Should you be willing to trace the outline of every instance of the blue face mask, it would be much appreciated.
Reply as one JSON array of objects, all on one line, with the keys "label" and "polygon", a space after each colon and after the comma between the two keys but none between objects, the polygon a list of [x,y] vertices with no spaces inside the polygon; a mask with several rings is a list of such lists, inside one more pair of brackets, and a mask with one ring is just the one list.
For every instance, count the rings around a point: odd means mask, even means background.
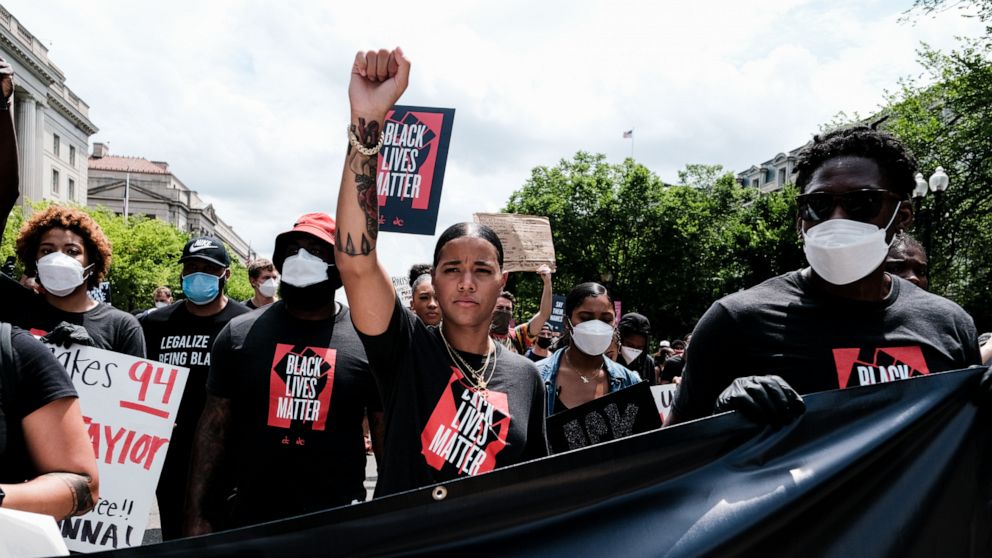
[{"label": "blue face mask", "polygon": [[208,273],[196,272],[182,277],[182,289],[188,300],[194,304],[199,305],[205,305],[216,299],[220,292],[220,277]]}]

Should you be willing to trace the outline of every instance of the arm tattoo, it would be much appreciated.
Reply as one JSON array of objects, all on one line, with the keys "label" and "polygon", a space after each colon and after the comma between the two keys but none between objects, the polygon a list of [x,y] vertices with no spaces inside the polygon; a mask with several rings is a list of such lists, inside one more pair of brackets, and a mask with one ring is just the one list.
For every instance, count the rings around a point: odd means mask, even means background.
[{"label": "arm tattoo", "polygon": [[[366,231],[361,235],[360,244],[360,252],[356,252],[356,248],[349,232],[343,247],[340,242],[335,243],[339,249],[349,256],[362,255],[369,255],[375,247],[378,231],[378,199],[376,183],[376,167],[378,160],[378,156],[368,157],[348,145],[347,166],[354,173],[359,206],[365,215],[366,223]],[[364,118],[359,118],[359,123],[352,126],[352,130],[361,143],[374,146],[378,141],[380,125],[377,121],[366,122]]]},{"label": "arm tattoo", "polygon": [[92,509],[94,505],[90,483],[93,481],[89,475],[65,472],[51,472],[44,475],[58,478],[66,484],[72,495],[72,507],[67,517],[83,514]]}]

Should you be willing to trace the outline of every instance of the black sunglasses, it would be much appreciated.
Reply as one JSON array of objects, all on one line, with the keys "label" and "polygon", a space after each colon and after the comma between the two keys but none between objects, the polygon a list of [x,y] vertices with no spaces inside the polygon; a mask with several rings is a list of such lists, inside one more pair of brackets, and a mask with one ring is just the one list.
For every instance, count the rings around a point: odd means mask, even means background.
[{"label": "black sunglasses", "polygon": [[885,199],[890,198],[900,200],[904,198],[887,190],[873,189],[861,189],[838,194],[823,192],[816,192],[797,195],[797,204],[800,215],[805,221],[822,221],[828,219],[838,204],[842,207],[849,218],[857,221],[866,222],[874,218],[880,213]]}]

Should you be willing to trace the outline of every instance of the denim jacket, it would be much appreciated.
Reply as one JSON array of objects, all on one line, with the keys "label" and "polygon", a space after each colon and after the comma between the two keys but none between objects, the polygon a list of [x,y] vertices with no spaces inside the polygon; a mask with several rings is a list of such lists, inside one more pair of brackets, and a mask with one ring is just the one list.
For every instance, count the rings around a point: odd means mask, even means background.
[{"label": "denim jacket", "polygon": [[[550,417],[554,410],[557,393],[555,387],[561,360],[567,347],[557,351],[548,357],[535,363],[545,384],[546,392],[546,415]],[[609,382],[609,393],[614,392],[640,382],[641,378],[634,372],[604,356]]]}]

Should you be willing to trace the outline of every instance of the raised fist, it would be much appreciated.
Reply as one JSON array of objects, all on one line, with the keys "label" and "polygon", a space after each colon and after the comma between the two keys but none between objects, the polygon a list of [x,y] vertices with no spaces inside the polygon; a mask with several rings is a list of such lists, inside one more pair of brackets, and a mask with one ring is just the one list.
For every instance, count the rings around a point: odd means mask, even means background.
[{"label": "raised fist", "polygon": [[398,47],[391,51],[383,49],[377,51],[357,52],[353,66],[349,88],[349,98],[351,105],[352,116],[381,121],[407,88],[409,80],[410,62],[404,55],[401,49]]}]

